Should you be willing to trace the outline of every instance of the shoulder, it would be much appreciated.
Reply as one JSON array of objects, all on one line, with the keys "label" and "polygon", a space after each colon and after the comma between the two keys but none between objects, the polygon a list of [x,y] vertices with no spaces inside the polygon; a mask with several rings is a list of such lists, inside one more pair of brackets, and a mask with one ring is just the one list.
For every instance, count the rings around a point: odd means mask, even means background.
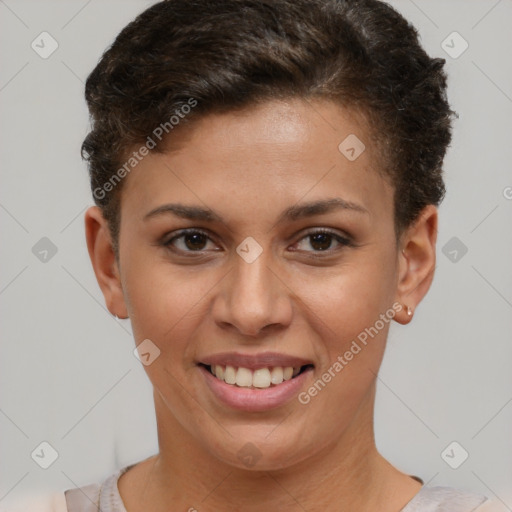
[{"label": "shoulder", "polygon": [[82,487],[69,489],[64,493],[67,507],[66,512],[126,512],[124,504],[120,496],[117,484],[120,476],[136,464],[133,464],[119,469],[99,483],[90,484]]},{"label": "shoulder", "polygon": [[434,512],[438,511],[461,512],[506,512],[507,508],[502,505],[499,501],[492,500],[483,495],[472,493],[449,487],[422,487],[412,500],[403,508],[401,512]]},{"label": "shoulder", "polygon": [[119,477],[132,468],[153,458],[152,456],[142,461],[125,466],[106,477],[102,481],[62,491],[43,494],[35,494],[22,499],[14,505],[0,506],[0,512],[99,512],[126,512],[125,506],[119,493],[118,484]]},{"label": "shoulder", "polygon": [[[95,512],[99,510],[103,510],[100,506],[101,490],[105,483],[110,481],[113,477],[109,477],[105,482],[90,484],[82,487],[70,489],[64,492],[67,508],[66,512]],[[103,512],[107,512],[106,507]]]},{"label": "shoulder", "polygon": [[[15,505],[0,508],[0,512],[97,512],[100,499],[100,491],[102,484],[96,483],[63,491],[41,494],[36,494],[22,499]],[[107,508],[105,510],[101,512],[107,512]]]},{"label": "shoulder", "polygon": [[29,510],[31,512],[68,512],[64,491],[58,492],[35,495],[21,499],[18,504],[4,507],[0,507],[0,512],[25,512]]},{"label": "shoulder", "polygon": [[4,508],[0,507],[0,512],[96,512],[100,509],[102,512],[121,511],[125,510],[121,508],[112,508],[112,496],[111,487],[115,488],[119,471],[98,483],[93,483],[79,487],[73,488],[63,491],[40,494],[35,494],[22,499],[14,505],[8,506]]}]

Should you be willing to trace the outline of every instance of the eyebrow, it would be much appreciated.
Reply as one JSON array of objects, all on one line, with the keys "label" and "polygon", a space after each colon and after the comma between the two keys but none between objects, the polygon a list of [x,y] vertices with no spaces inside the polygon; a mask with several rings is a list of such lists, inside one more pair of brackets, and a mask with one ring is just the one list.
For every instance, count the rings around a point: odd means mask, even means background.
[{"label": "eyebrow", "polygon": [[[359,213],[369,214],[369,211],[361,205],[341,198],[330,198],[332,199],[320,200],[294,205],[284,210],[279,217],[276,224],[286,221],[292,221],[317,215],[326,214],[338,210],[347,210]],[[225,223],[224,219],[218,214],[211,209],[177,203],[168,203],[160,206],[152,210],[144,216],[144,220],[165,214],[172,214],[178,217],[195,221],[218,222]]]}]

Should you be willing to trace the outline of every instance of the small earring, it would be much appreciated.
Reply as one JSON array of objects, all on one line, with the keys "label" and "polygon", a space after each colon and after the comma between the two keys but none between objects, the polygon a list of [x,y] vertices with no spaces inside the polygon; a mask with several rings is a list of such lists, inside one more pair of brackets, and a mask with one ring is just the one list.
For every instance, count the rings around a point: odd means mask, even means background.
[{"label": "small earring", "polygon": [[411,307],[409,306],[407,306],[407,314],[410,318],[413,314],[413,311]]}]

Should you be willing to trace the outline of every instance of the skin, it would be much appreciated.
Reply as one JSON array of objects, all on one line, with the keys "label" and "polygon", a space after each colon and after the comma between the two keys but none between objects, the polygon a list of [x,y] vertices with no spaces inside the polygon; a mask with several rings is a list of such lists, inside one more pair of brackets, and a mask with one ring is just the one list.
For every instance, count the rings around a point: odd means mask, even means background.
[{"label": "skin", "polygon": [[[305,391],[349,348],[353,340],[398,301],[403,307],[392,320],[404,325],[411,320],[405,308],[415,309],[431,285],[435,263],[437,209],[429,204],[415,223],[396,241],[393,220],[393,187],[377,171],[380,157],[363,118],[326,100],[308,101],[294,99],[268,102],[236,112],[210,115],[173,135],[173,147],[162,154],[150,153],[124,178],[118,262],[114,254],[107,225],[98,207],[90,207],[85,216],[87,243],[94,270],[110,313],[131,320],[136,344],[148,338],[161,350],[160,356],[144,368],[153,386],[158,429],[159,453],[137,464],[120,478],[118,486],[128,512],[182,510],[309,511],[359,510],[399,511],[419,491],[421,484],[391,465],[378,452],[374,443],[373,416],[376,377],[384,352],[390,322],[305,406],[295,399],[278,408],[262,412],[241,412],[220,404],[209,391],[195,362],[208,354],[230,351],[254,354],[269,350],[302,357],[314,363]],[[366,212],[343,209],[277,224],[280,212],[295,204],[336,197],[359,204]],[[188,220],[167,213],[144,220],[145,214],[162,205],[176,202],[210,208],[223,217],[223,222]],[[200,239],[201,257],[196,257],[194,242],[182,237],[172,243],[178,253],[162,244],[184,227],[205,230],[210,238]],[[325,252],[307,235],[321,227],[350,238],[353,244],[343,245],[333,239]],[[337,148],[349,134],[356,134],[367,148],[355,161],[349,161]],[[248,263],[235,252],[238,245],[250,235],[264,250],[254,262]],[[248,441],[256,446],[261,457],[253,467],[246,467],[236,454]]]}]

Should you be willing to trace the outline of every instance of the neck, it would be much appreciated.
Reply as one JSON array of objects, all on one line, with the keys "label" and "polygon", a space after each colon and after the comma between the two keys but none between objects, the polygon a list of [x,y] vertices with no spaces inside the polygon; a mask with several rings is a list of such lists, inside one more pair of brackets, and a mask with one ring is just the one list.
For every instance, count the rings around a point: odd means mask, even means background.
[{"label": "neck", "polygon": [[[149,463],[144,480],[144,509],[159,510],[169,510],[169,504],[173,503],[173,509],[206,512],[222,510],[242,510],[249,512],[276,509],[284,512],[302,510],[318,511],[351,510],[399,510],[419,490],[420,484],[398,471],[380,456],[375,446],[373,426],[373,410],[375,390],[373,386],[350,425],[334,442],[312,456],[290,467],[266,471],[259,471],[235,468],[214,457],[192,437],[176,420],[163,402],[158,392],[154,394],[158,428],[159,452]],[[138,509],[134,506],[129,511]]]}]

